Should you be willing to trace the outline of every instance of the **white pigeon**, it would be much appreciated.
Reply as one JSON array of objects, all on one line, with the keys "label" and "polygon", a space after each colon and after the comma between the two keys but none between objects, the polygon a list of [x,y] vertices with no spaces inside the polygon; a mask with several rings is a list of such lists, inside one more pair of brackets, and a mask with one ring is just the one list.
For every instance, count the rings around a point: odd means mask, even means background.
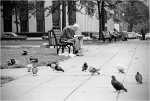
[{"label": "white pigeon", "polygon": [[27,68],[28,72],[31,72],[31,70],[33,67],[33,65],[31,64],[27,64]]},{"label": "white pigeon", "polygon": [[124,73],[122,74],[126,73],[123,71],[126,69],[123,68],[123,64],[119,63],[117,64],[117,68],[119,72],[120,73]]}]

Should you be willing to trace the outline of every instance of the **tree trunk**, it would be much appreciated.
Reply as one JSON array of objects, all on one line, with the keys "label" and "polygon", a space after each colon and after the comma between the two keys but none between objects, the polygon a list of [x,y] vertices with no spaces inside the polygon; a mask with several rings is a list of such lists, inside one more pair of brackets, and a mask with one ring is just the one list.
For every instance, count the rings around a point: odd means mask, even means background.
[{"label": "tree trunk", "polygon": [[132,32],[133,24],[130,23],[129,27],[128,25],[128,31],[131,32]]},{"label": "tree trunk", "polygon": [[102,1],[101,14],[101,19],[102,23],[101,21],[102,27],[102,31],[105,31],[105,20],[104,16],[105,18],[104,7],[104,2],[106,1]]},{"label": "tree trunk", "polygon": [[17,13],[16,6],[15,8],[15,13],[16,25],[16,29],[17,33],[16,31],[17,35],[19,31],[18,30],[18,24]]},{"label": "tree trunk", "polygon": [[66,28],[66,1],[62,1],[63,5],[62,3],[62,13],[63,11],[62,16],[62,31],[65,26]]},{"label": "tree trunk", "polygon": [[102,30],[102,26],[101,21],[102,21],[101,16],[100,5],[101,1],[97,1],[98,5],[98,9],[99,21],[99,40],[102,40],[102,32],[101,34]]}]

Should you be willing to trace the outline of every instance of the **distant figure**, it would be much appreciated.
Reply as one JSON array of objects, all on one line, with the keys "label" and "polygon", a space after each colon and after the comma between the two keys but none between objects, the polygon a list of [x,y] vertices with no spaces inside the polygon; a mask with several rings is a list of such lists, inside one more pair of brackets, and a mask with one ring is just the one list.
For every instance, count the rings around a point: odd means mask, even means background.
[{"label": "distant figure", "polygon": [[117,33],[118,33],[116,29],[114,27],[114,31],[113,36],[116,43],[117,37],[118,36]]},{"label": "distant figure", "polygon": [[143,28],[141,31],[142,36],[142,40],[145,40],[145,34]]}]

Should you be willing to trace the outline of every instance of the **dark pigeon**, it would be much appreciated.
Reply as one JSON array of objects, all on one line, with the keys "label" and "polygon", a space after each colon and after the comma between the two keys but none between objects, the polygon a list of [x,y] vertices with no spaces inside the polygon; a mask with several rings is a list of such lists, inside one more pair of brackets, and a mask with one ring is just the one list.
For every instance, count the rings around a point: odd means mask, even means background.
[{"label": "dark pigeon", "polygon": [[47,66],[51,67],[51,63],[48,63]]},{"label": "dark pigeon", "polygon": [[8,66],[13,65],[16,63],[15,59],[10,59],[8,62]]},{"label": "dark pigeon", "polygon": [[64,71],[61,67],[56,65],[55,68],[56,71],[60,71],[64,72]]},{"label": "dark pigeon", "polygon": [[27,51],[23,51],[22,55],[27,55],[29,53]]},{"label": "dark pigeon", "polygon": [[124,87],[120,82],[116,80],[115,76],[112,76],[112,78],[111,83],[114,88],[118,91],[119,90],[123,90],[127,92],[127,89],[125,88]]},{"label": "dark pigeon", "polygon": [[30,59],[31,63],[34,58],[33,56],[30,56]]},{"label": "dark pigeon", "polygon": [[10,60],[12,64],[12,65],[16,63],[15,60],[16,59],[10,59]]},{"label": "dark pigeon", "polygon": [[87,63],[85,61],[82,67],[82,71],[86,71],[88,67]]},{"label": "dark pigeon", "polygon": [[56,63],[55,69],[56,71],[60,71],[64,72],[64,71],[59,65],[59,63]]},{"label": "dark pigeon", "polygon": [[91,72],[93,76],[95,73],[101,74],[98,72],[100,69],[96,69],[95,67],[91,66],[89,68],[89,72]]},{"label": "dark pigeon", "polygon": [[38,63],[38,58],[35,58],[32,56],[31,55],[30,60],[32,63]]},{"label": "dark pigeon", "polygon": [[138,71],[137,74],[136,73],[135,78],[137,82],[142,84],[142,76]]}]

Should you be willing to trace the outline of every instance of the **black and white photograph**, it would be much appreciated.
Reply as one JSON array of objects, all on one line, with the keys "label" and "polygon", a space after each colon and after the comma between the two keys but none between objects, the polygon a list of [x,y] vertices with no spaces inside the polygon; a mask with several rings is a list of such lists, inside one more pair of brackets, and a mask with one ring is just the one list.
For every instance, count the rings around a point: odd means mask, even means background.
[{"label": "black and white photograph", "polygon": [[149,9],[150,1],[148,0],[0,0],[0,23],[1,21],[0,34],[0,74],[1,80],[0,89],[1,93],[0,97],[0,101],[149,101],[149,87],[150,47],[150,7]]}]

